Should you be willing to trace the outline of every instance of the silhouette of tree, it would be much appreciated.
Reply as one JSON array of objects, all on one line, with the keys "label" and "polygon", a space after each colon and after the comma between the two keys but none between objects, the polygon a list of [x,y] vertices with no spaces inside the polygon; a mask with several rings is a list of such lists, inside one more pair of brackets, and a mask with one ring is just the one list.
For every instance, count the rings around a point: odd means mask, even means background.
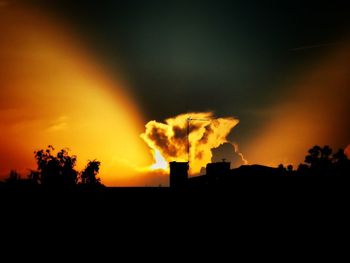
[{"label": "silhouette of tree", "polygon": [[100,165],[101,164],[99,161],[95,160],[91,161],[89,161],[86,167],[81,173],[81,180],[82,184],[87,185],[101,185],[100,180],[100,178],[97,178],[97,174],[99,173]]},{"label": "silhouette of tree", "polygon": [[316,170],[319,175],[330,175],[334,174],[334,170],[332,166],[332,159],[331,157],[333,150],[327,145],[321,149],[321,156],[319,162],[319,166],[317,170]]},{"label": "silhouette of tree", "polygon": [[330,175],[332,171],[332,160],[331,156],[332,152],[332,149],[327,145],[322,148],[321,147],[316,145],[307,152],[309,153],[305,158],[305,163],[309,164],[311,170],[314,175]]},{"label": "silhouette of tree", "polygon": [[305,164],[300,164],[298,167],[297,171],[297,175],[306,175],[308,174],[309,166]]},{"label": "silhouette of tree", "polygon": [[322,148],[319,146],[315,146],[308,151],[309,154],[305,157],[305,162],[309,165],[307,170],[304,166],[303,169],[298,169],[298,174],[309,175],[316,175],[320,176],[324,175],[331,176],[344,175],[350,172],[350,162],[345,154],[343,149],[339,149],[336,153],[332,155],[332,149],[327,145]]},{"label": "silhouette of tree", "polygon": [[287,170],[284,166],[283,164],[279,164],[277,168],[279,172],[279,174],[284,176],[285,174],[286,176]]},{"label": "silhouette of tree", "polygon": [[279,164],[278,167],[279,170],[284,170],[285,168],[283,164]]},{"label": "silhouette of tree", "polygon": [[20,174],[17,171],[13,170],[11,171],[10,172],[8,178],[5,179],[5,182],[8,183],[13,184],[18,182],[21,178]]},{"label": "silhouette of tree", "polygon": [[347,157],[343,149],[339,149],[333,156],[332,160],[335,172],[335,174],[340,175],[349,175],[350,173],[350,161]]},{"label": "silhouette of tree", "polygon": [[40,150],[35,153],[35,158],[37,162],[38,170],[41,184],[51,186],[74,186],[77,182],[77,177],[78,173],[74,168],[76,164],[76,156],[71,156],[68,154],[68,150],[64,149],[58,152],[56,156],[51,153],[55,150],[50,144],[46,150]]},{"label": "silhouette of tree", "polygon": [[38,171],[30,170],[28,175],[28,179],[34,183],[35,184],[40,184],[40,173]]},{"label": "silhouette of tree", "polygon": [[325,146],[321,149],[321,159],[324,160],[329,161],[330,159],[330,157],[332,153],[332,149],[327,145]]},{"label": "silhouette of tree", "polygon": [[321,157],[321,153],[322,149],[321,147],[316,145],[307,152],[309,153],[305,158],[305,163],[309,164],[311,168],[319,166],[318,165]]},{"label": "silhouette of tree", "polygon": [[333,163],[340,165],[345,163],[349,161],[343,149],[339,149],[336,153],[333,154]]}]

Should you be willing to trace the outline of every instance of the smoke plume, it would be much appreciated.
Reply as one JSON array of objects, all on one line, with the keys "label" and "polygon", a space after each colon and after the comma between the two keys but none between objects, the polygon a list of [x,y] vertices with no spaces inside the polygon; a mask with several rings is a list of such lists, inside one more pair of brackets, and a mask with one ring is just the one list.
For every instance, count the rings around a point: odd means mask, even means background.
[{"label": "smoke plume", "polygon": [[[206,166],[207,163],[211,162],[212,156],[212,150],[227,142],[227,137],[231,130],[239,123],[238,119],[230,117],[222,118],[215,118],[212,112],[200,112],[198,113],[189,113],[176,116],[172,118],[166,119],[164,123],[155,121],[151,121],[146,124],[146,131],[140,136],[151,149],[155,158],[156,163],[153,167],[157,167],[157,160],[159,160],[159,154],[168,162],[174,161],[183,162],[187,162],[189,158],[192,175],[200,172],[201,168]],[[187,134],[189,134],[190,153],[188,156],[188,147]]]},{"label": "smoke plume", "polygon": [[242,162],[244,165],[248,165],[249,163],[248,161],[244,156],[242,152],[240,152],[239,147],[237,143],[232,143],[232,145],[234,148],[235,153],[241,158]]}]

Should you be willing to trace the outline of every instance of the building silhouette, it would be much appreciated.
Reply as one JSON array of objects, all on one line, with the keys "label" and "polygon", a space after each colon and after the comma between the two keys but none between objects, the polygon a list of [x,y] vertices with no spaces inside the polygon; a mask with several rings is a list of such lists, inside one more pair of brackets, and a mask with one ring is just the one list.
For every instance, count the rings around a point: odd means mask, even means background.
[{"label": "building silhouette", "polygon": [[199,176],[190,177],[187,182],[186,186],[190,188],[203,188],[217,186],[223,183],[223,182],[229,175],[231,171],[230,167],[231,163],[224,160],[222,162],[210,163],[207,164],[206,169],[206,174]]},{"label": "building silhouette", "polygon": [[170,187],[173,188],[184,188],[187,184],[188,180],[188,176],[189,164],[188,162],[170,162]]},{"label": "building silhouette", "polygon": [[231,163],[224,160],[222,162],[210,163],[207,164],[206,169],[206,174],[209,178],[216,179],[214,178],[220,175],[227,175],[230,171]]},{"label": "building silhouette", "polygon": [[217,185],[221,183],[225,177],[229,175],[231,170],[230,169],[231,163],[224,160],[222,162],[212,163],[207,164],[206,169],[206,174],[201,176],[190,177],[188,176],[189,164],[188,162],[170,162],[170,187],[172,188],[181,189],[189,187],[197,187],[212,186]]}]

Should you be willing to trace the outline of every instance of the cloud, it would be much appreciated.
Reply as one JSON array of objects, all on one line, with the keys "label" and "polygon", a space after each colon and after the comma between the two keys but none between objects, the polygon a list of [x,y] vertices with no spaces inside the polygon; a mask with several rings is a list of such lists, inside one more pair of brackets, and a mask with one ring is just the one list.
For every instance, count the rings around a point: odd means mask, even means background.
[{"label": "cloud", "polygon": [[212,155],[213,153],[212,162],[220,162],[223,160],[227,161],[231,163],[231,167],[237,167],[239,166],[248,164],[248,162],[243,155],[239,150],[239,148],[237,144],[229,142],[227,142],[216,148],[212,149]]},{"label": "cloud", "polygon": [[[191,172],[195,174],[200,172],[201,168],[206,166],[207,163],[211,162],[212,156],[211,149],[216,148],[227,142],[227,137],[230,132],[239,122],[239,120],[231,117],[219,118],[214,117],[213,113],[209,112],[192,113],[182,114],[172,118],[167,119],[164,123],[152,121],[146,124],[146,131],[140,136],[154,152],[159,151],[167,162],[176,161],[185,162],[190,161]],[[188,156],[188,138],[190,143],[190,153]],[[189,123],[188,118],[192,118]]]},{"label": "cloud", "polygon": [[65,130],[68,128],[68,117],[66,116],[61,116],[56,120],[48,127],[47,131],[51,132],[55,132]]}]

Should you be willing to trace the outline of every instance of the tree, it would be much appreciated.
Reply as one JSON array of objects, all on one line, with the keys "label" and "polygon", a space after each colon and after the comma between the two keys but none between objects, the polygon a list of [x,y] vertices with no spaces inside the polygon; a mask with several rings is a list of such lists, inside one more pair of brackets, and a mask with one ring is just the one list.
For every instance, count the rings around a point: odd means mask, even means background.
[{"label": "tree", "polygon": [[335,174],[338,175],[342,175],[340,176],[347,175],[347,177],[350,173],[350,161],[347,157],[343,149],[339,149],[332,157],[332,161],[334,168]]},{"label": "tree", "polygon": [[[305,161],[308,165],[308,170],[303,169],[304,174],[318,175],[329,176],[340,175],[344,175],[350,173],[350,161],[345,154],[343,149],[338,150],[337,152],[332,155],[332,149],[327,145],[321,148],[320,146],[315,146],[308,151],[309,154],[306,156]],[[297,173],[300,173],[299,168]]]},{"label": "tree", "polygon": [[100,165],[101,164],[99,161],[95,160],[91,161],[89,161],[86,167],[81,173],[81,183],[85,185],[101,185],[100,180],[100,178],[97,178],[97,174],[99,173]]},{"label": "tree", "polygon": [[321,147],[316,145],[307,152],[309,153],[305,158],[305,163],[309,164],[311,169],[315,171],[317,170],[319,174],[320,173],[325,173],[330,169],[331,169],[332,164],[332,160],[331,156],[332,152],[332,149],[327,145],[322,148]]},{"label": "tree", "polygon": [[321,159],[324,161],[330,161],[330,158],[332,153],[332,149],[327,145],[325,146],[321,149]]},{"label": "tree", "polygon": [[283,164],[279,164],[277,170],[278,168],[278,170],[281,175],[285,175],[287,171]]},{"label": "tree", "polygon": [[334,164],[340,165],[345,163],[349,161],[343,149],[339,149],[338,152],[334,153],[333,156],[332,160]]},{"label": "tree", "polygon": [[305,163],[309,164],[311,168],[316,167],[318,166],[321,155],[322,148],[320,146],[316,145],[307,152],[309,153],[305,158]]},{"label": "tree", "polygon": [[40,173],[38,171],[30,170],[28,175],[28,179],[34,183],[35,184],[40,184]]},{"label": "tree", "polygon": [[56,156],[52,155],[54,150],[56,150],[50,144],[46,150],[40,150],[35,152],[35,158],[37,162],[39,176],[41,184],[45,185],[54,186],[74,186],[77,182],[77,177],[78,173],[74,168],[77,160],[76,156],[70,156],[67,149],[63,149],[58,152]]},{"label": "tree", "polygon": [[307,175],[308,175],[309,167],[308,165],[304,164],[300,164],[297,169],[297,174],[299,175],[304,175],[302,176]]},{"label": "tree", "polygon": [[11,171],[10,172],[10,173],[7,179],[5,179],[6,182],[11,184],[16,183],[21,179],[21,177],[19,173],[17,171],[13,170]]}]

